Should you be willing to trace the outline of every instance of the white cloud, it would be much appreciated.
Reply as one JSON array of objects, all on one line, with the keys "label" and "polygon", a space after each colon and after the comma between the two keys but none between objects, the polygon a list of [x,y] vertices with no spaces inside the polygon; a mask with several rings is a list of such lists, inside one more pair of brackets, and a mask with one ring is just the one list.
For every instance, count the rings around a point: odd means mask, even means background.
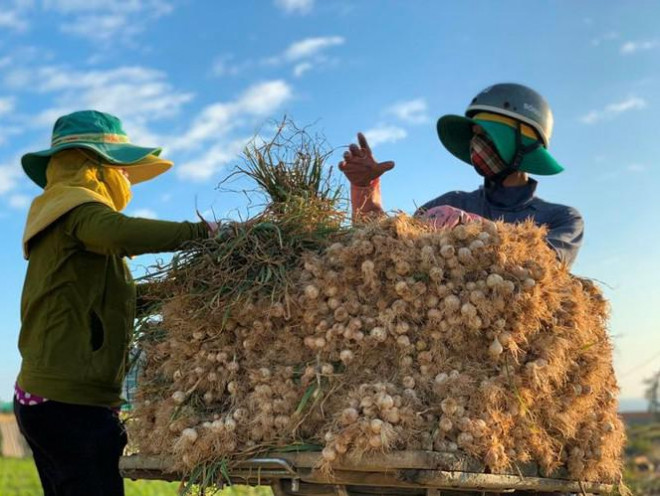
[{"label": "white cloud", "polygon": [[0,165],[0,195],[3,195],[11,191],[18,185],[18,181],[22,174],[21,168],[17,165]]},{"label": "white cloud", "polygon": [[594,46],[599,46],[605,42],[614,40],[619,38],[619,37],[618,33],[612,31],[607,33],[606,33],[591,40],[591,44]]},{"label": "white cloud", "polygon": [[12,142],[12,137],[20,135],[26,130],[24,127],[17,125],[0,125],[0,146]]},{"label": "white cloud", "polygon": [[20,32],[24,31],[28,29],[29,25],[27,20],[21,17],[20,13],[16,10],[4,10],[0,12],[0,28],[5,28],[13,30]]},{"label": "white cloud", "polygon": [[158,218],[158,214],[153,210],[148,208],[140,208],[142,209],[138,209],[131,211],[130,210],[130,215],[134,217],[138,217],[148,219],[156,219]]},{"label": "white cloud", "polygon": [[212,65],[212,71],[214,75],[218,76],[222,76],[230,73],[230,67],[228,63],[232,57],[228,55],[224,55],[215,59]]},{"label": "white cloud", "polygon": [[44,0],[43,5],[46,10],[52,10],[66,14],[71,14],[95,12],[102,11],[135,13],[148,11],[157,15],[169,14],[172,10],[172,6],[169,1],[159,0],[116,0],[109,2],[106,0]]},{"label": "white cloud", "polygon": [[31,72],[24,68],[17,68],[7,72],[4,78],[4,83],[7,87],[15,89],[23,88],[31,83]]},{"label": "white cloud", "polygon": [[228,132],[232,124],[232,115],[234,112],[235,105],[228,103],[215,103],[204,108],[194,120],[190,128],[181,137],[170,144],[172,149],[180,149],[193,148],[205,141]]},{"label": "white cloud", "polygon": [[0,116],[7,114],[13,111],[15,106],[15,98],[13,97],[0,97]]},{"label": "white cloud", "polygon": [[31,204],[32,198],[31,196],[23,194],[14,194],[9,197],[8,202],[10,207],[16,209],[26,209]]},{"label": "white cloud", "polygon": [[242,110],[255,115],[267,115],[292,97],[292,89],[284,80],[276,80],[255,85],[249,88],[241,97],[237,103],[237,109]]},{"label": "white cloud", "polygon": [[123,66],[115,69],[105,70],[78,71],[59,66],[52,66],[39,69],[37,75],[41,82],[37,87],[42,92],[62,90],[73,88],[82,88],[98,86],[103,86],[113,82],[124,80],[128,80],[132,82],[145,82],[162,77],[162,74],[155,70],[146,68],[139,66]]},{"label": "white cloud", "polygon": [[214,76],[223,76],[227,75],[231,76],[235,76],[253,66],[254,62],[250,60],[245,60],[238,62],[234,62],[234,55],[226,54],[215,59],[211,69]]},{"label": "white cloud", "polygon": [[364,134],[372,148],[380,144],[387,143],[393,143],[401,140],[407,137],[407,133],[406,130],[395,126],[379,126],[366,131]]},{"label": "white cloud", "polygon": [[294,13],[305,14],[310,13],[313,8],[314,4],[314,0],[275,0],[275,5],[279,8],[283,10],[287,13]]},{"label": "white cloud", "polygon": [[177,175],[182,178],[194,181],[204,181],[209,179],[221,170],[225,166],[238,157],[249,140],[247,139],[238,139],[227,143],[223,142],[218,143],[212,146],[203,154],[197,158],[186,161],[180,166],[176,168]]},{"label": "white cloud", "polygon": [[142,25],[139,24],[129,25],[129,20],[125,15],[119,14],[109,14],[105,15],[90,15],[80,16],[69,22],[64,23],[59,27],[63,33],[75,35],[80,37],[99,42],[107,42],[116,38],[119,32],[126,39],[135,35],[141,31]]},{"label": "white cloud", "polygon": [[294,76],[296,77],[300,77],[306,72],[312,69],[314,65],[308,62],[303,62],[298,64],[294,67]]},{"label": "white cloud", "polygon": [[400,102],[389,107],[386,111],[386,113],[393,115],[402,121],[411,124],[421,124],[429,122],[429,117],[427,113],[428,108],[425,99],[416,99],[414,100]]},{"label": "white cloud", "polygon": [[647,102],[643,99],[635,96],[632,96],[624,100],[607,105],[603,110],[593,110],[580,118],[581,122],[588,124],[594,124],[601,121],[611,119],[622,113],[634,110],[639,110],[644,108],[647,106]]},{"label": "white cloud", "polygon": [[289,61],[296,61],[316,56],[317,55],[324,50],[330,47],[344,44],[345,40],[343,37],[337,36],[332,36],[328,37],[320,37],[308,38],[291,44],[284,53],[284,58]]},{"label": "white cloud", "polygon": [[201,146],[207,147],[201,153],[180,161],[183,164],[175,168],[178,177],[188,180],[197,181],[209,180],[231,161],[236,160],[248,141],[248,138],[230,139],[230,133],[237,128],[269,116],[292,98],[293,93],[291,87],[281,79],[256,84],[248,88],[235,100],[215,103],[204,108],[193,121],[187,132],[177,139],[170,142],[170,149],[176,151],[199,150]]},{"label": "white cloud", "polygon": [[620,52],[625,55],[633,54],[637,52],[650,50],[660,46],[660,42],[657,40],[648,40],[644,41],[629,41],[624,43],[620,48]]},{"label": "white cloud", "polygon": [[127,66],[109,70],[80,71],[64,67],[51,67],[41,68],[27,74],[21,80],[29,82],[38,82],[34,90],[41,93],[55,93],[54,106],[43,111],[33,119],[36,123],[46,126],[51,126],[57,117],[73,111],[88,108],[110,113],[118,116],[127,124],[126,128],[142,129],[142,135],[149,135],[145,127],[146,123],[178,115],[182,106],[193,98],[192,94],[174,90],[163,72],[138,66]]},{"label": "white cloud", "polygon": [[116,115],[121,119],[132,142],[145,146],[164,146],[164,155],[173,154],[176,162],[185,164],[177,168],[179,177],[191,179],[207,179],[238,154],[245,141],[233,141],[232,132],[247,126],[253,126],[268,118],[294,96],[291,86],[283,80],[271,80],[249,86],[234,99],[212,103],[202,108],[189,122],[176,124],[174,131],[160,134],[154,131],[158,123],[161,130],[164,121],[179,116],[184,105],[193,98],[192,94],[180,91],[172,86],[162,72],[139,66],[128,66],[105,70],[79,70],[58,66],[48,66],[27,71],[20,79],[23,83],[22,91],[52,96],[52,106],[29,118],[29,126],[50,128],[58,117],[76,110],[91,108]]},{"label": "white cloud", "polygon": [[299,77],[310,70],[317,66],[327,64],[332,61],[323,53],[332,47],[343,45],[345,42],[345,38],[338,36],[328,36],[324,37],[313,37],[300,40],[291,44],[280,54],[261,60],[261,65],[267,65],[276,66],[287,63],[295,63],[293,71],[295,77]]},{"label": "white cloud", "polygon": [[228,102],[219,102],[205,107],[195,119],[189,130],[182,136],[171,143],[172,149],[188,149],[193,148],[204,142],[221,137],[242,123],[244,117],[266,117],[292,98],[292,89],[284,80],[276,80],[256,84],[248,88],[237,100]]},{"label": "white cloud", "polygon": [[644,172],[648,170],[648,169],[647,165],[635,163],[633,164],[628,165],[627,170],[631,172]]},{"label": "white cloud", "polygon": [[345,38],[338,36],[327,36],[325,37],[313,37],[300,40],[290,44],[284,51],[275,55],[258,59],[246,59],[235,61],[233,55],[225,54],[216,58],[212,64],[211,71],[215,76],[234,76],[250,68],[268,66],[275,67],[287,64],[294,64],[293,72],[295,77],[299,77],[306,72],[320,65],[325,65],[337,61],[327,57],[325,53],[329,48],[345,44]]},{"label": "white cloud", "polygon": [[128,42],[137,34],[144,30],[148,22],[152,21],[172,12],[173,8],[170,2],[163,0],[117,0],[109,2],[105,0],[45,0],[43,4],[44,9],[56,12],[68,19],[60,25],[60,30],[65,33],[77,36],[97,42]]}]

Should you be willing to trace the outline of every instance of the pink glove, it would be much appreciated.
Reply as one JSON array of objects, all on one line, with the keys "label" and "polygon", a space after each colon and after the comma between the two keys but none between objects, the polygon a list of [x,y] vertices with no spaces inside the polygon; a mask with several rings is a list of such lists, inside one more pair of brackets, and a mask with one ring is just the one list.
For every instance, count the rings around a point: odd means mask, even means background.
[{"label": "pink glove", "polygon": [[219,222],[213,221],[209,221],[205,219],[204,218],[199,211],[197,211],[197,215],[200,220],[204,223],[207,228],[209,233],[209,237],[214,237],[217,235],[220,228],[221,227]]},{"label": "pink glove", "polygon": [[206,227],[208,228],[210,237],[214,237],[217,233],[218,235],[218,231],[220,228],[220,224],[221,223],[208,220],[206,222]]},{"label": "pink glove", "polygon": [[478,215],[469,213],[457,208],[446,205],[435,207],[424,212],[421,217],[436,229],[445,228],[451,228],[457,225],[469,222],[482,220],[482,217]]}]

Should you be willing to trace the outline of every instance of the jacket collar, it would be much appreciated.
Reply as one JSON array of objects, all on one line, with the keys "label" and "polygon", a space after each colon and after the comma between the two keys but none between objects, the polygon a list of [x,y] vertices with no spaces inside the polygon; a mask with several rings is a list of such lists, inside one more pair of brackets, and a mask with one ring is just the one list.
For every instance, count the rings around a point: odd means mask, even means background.
[{"label": "jacket collar", "polygon": [[491,206],[501,209],[514,211],[523,209],[529,206],[531,202],[535,199],[535,192],[538,184],[536,180],[529,178],[527,184],[522,186],[506,187],[486,179],[482,188],[484,193],[485,199]]}]

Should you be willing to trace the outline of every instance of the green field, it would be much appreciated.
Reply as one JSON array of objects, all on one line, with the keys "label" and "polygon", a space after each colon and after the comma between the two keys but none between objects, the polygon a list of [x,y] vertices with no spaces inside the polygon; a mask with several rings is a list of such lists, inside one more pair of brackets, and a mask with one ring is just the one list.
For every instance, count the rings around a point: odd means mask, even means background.
[{"label": "green field", "polygon": [[636,469],[634,461],[637,457],[644,457],[656,467],[660,467],[660,423],[657,422],[646,425],[641,425],[629,427],[627,431],[628,438],[625,452],[626,454],[626,483],[635,496],[654,496],[660,494],[660,471],[643,472]]},{"label": "green field", "polygon": [[[31,459],[13,459],[0,457],[0,496],[39,496],[43,495],[35,466]],[[125,484],[126,496],[176,496],[179,483],[169,483],[158,481],[134,481],[126,480]],[[270,489],[263,487],[255,488],[244,486],[235,486],[216,493],[222,496],[272,496]]]}]

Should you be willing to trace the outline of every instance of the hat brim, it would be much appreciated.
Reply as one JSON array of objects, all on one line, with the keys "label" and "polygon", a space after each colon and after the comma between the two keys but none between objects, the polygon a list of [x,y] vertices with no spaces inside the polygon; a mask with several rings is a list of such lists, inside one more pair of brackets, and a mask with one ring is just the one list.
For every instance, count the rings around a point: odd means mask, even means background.
[{"label": "hat brim", "polygon": [[[437,130],[440,140],[448,151],[465,163],[471,164],[470,153],[470,141],[474,133],[473,126],[479,125],[493,142],[503,160],[510,162],[515,152],[515,129],[503,123],[468,118],[456,115],[444,115],[437,121]],[[565,169],[558,163],[545,147],[541,146],[525,156],[519,168],[520,171],[541,175],[553,175],[561,172]],[[530,145],[535,141],[523,135],[522,140],[523,145]]]},{"label": "hat brim", "polygon": [[[136,184],[153,178],[169,169],[174,163],[157,157],[163,149],[156,147],[140,147],[128,144],[118,144],[74,142],[64,144],[45,150],[25,154],[21,159],[22,166],[26,174],[39,186],[43,188],[46,186],[46,169],[51,156],[60,151],[73,148],[83,148],[95,152],[108,162],[108,166],[114,166],[125,168],[132,184]],[[154,159],[144,161],[151,155]]]},{"label": "hat brim", "polygon": [[149,180],[167,171],[173,166],[173,162],[161,158],[155,155],[149,155],[136,163],[119,165],[104,164],[110,168],[121,168],[125,170],[132,185]]}]

